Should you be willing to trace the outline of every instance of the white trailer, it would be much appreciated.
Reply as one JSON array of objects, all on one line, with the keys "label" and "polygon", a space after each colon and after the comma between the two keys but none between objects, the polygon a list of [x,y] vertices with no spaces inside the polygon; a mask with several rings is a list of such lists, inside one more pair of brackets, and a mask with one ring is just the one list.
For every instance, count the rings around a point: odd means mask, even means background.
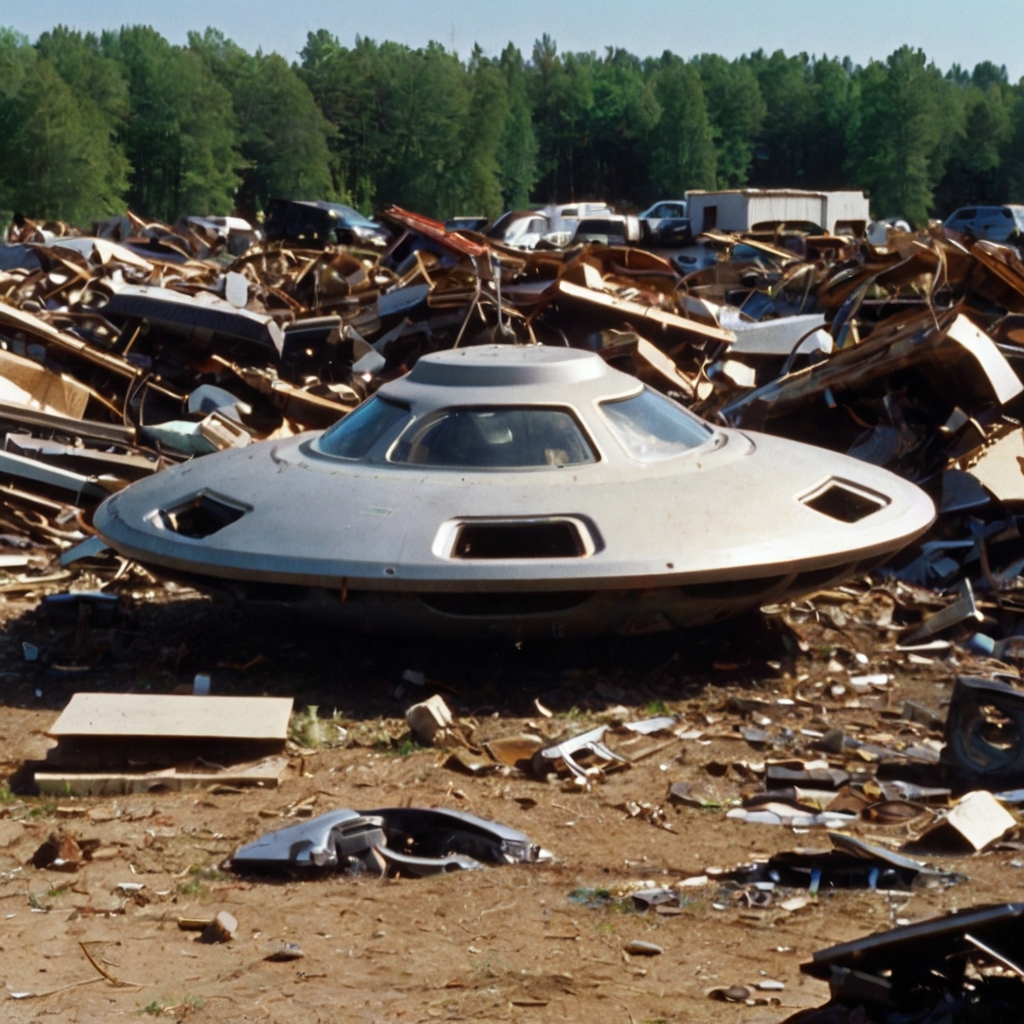
[{"label": "white trailer", "polygon": [[870,219],[868,199],[859,191],[821,192],[787,189],[769,190],[740,189],[716,191],[690,191],[686,193],[688,212],[695,235],[714,229],[735,232],[751,231],[763,225],[767,228],[783,223],[807,222],[818,225],[830,234],[843,233],[863,234]]}]

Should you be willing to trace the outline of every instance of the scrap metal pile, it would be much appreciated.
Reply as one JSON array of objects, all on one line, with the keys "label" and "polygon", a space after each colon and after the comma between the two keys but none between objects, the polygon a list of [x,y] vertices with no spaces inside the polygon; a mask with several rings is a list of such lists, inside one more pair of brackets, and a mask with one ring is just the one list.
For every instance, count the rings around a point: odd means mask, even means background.
[{"label": "scrap metal pile", "polygon": [[[574,889],[568,898],[591,909],[611,900],[652,918],[680,915],[699,897],[717,913],[796,915],[833,890],[881,891],[892,906],[914,892],[978,892],[941,857],[962,856],[983,876],[985,851],[1019,855],[1024,787],[1024,535],[1024,265],[1016,248],[982,241],[968,246],[940,231],[891,233],[884,248],[851,237],[706,233],[697,244],[718,254],[714,265],[684,273],[685,260],[640,247],[592,244],[524,251],[393,208],[384,216],[392,237],[385,249],[266,242],[233,218],[190,218],[173,227],[120,217],[80,237],[65,225],[18,222],[0,253],[0,595],[41,594],[44,625],[19,650],[69,680],[122,653],[123,587],[157,582],[148,569],[105,550],[90,517],[99,502],[135,481],[192,458],[329,426],[434,351],[498,342],[586,348],[715,423],[800,440],[892,470],[929,492],[940,515],[929,533],[885,567],[841,581],[822,576],[804,599],[762,606],[773,648],[761,661],[748,631],[710,664],[723,681],[753,674],[762,689],[731,682],[685,690],[670,660],[664,688],[636,692],[582,681],[553,712],[537,697],[529,720],[508,730],[501,714],[430,694],[425,673],[407,670],[393,699],[423,691],[404,718],[379,723],[390,749],[436,747],[436,773],[456,800],[475,778],[502,794],[515,781],[521,808],[547,803],[542,793],[591,794],[594,805],[669,833],[698,829],[712,810],[737,828],[818,830],[811,840],[743,845],[742,860],[676,879],[631,877],[606,889]],[[802,972],[830,983],[829,1004],[798,1012],[791,1024],[1020,1019],[1024,1003],[1023,903],[966,909],[816,952]],[[117,711],[120,733],[85,716],[50,728],[58,743],[33,777],[47,796],[107,795],[214,785],[274,789],[286,771],[289,699],[262,733],[243,715],[222,713],[200,674],[193,695],[134,695],[134,702],[189,701],[190,716],[149,715],[146,730],[125,723],[126,695],[90,695]],[[312,879],[324,871],[411,877],[549,859],[524,833],[464,812],[400,806],[333,811],[244,841],[223,865],[255,885],[267,870]],[[755,985],[715,985],[708,998],[752,1005],[777,1002],[782,983],[760,977]],[[63,870],[92,854],[55,833],[34,855],[36,869]],[[321,743],[316,706],[308,706],[298,776]],[[948,683],[950,699],[901,699],[902,683]],[[217,751],[201,748],[197,711],[217,720]],[[314,796],[262,817],[311,815]],[[631,939],[624,956],[657,956],[661,946]],[[617,786],[628,775],[659,780],[646,792]],[[158,655],[180,675],[185,643]],[[379,730],[359,721],[339,747]],[[241,673],[265,658],[219,664]]]},{"label": "scrap metal pile", "polygon": [[959,628],[981,652],[1011,657],[1020,618],[1024,544],[1015,507],[1024,497],[1021,363],[1024,359],[1024,265],[1014,248],[983,241],[966,247],[937,229],[921,234],[893,232],[884,248],[849,237],[708,233],[698,241],[718,253],[714,265],[683,275],[680,263],[643,248],[589,244],[524,252],[392,207],[383,217],[393,236],[385,252],[345,246],[306,249],[258,239],[232,218],[190,218],[173,228],[128,216],[93,226],[94,237],[75,237],[65,225],[17,224],[0,250],[0,469],[4,486],[1,516],[13,554],[4,556],[9,576],[0,589],[26,590],[67,580],[45,555],[89,536],[89,508],[130,482],[190,457],[328,426],[431,351],[492,342],[542,343],[591,349],[712,421],[806,440],[893,470],[928,490],[942,515],[929,536],[887,571],[908,586],[952,593],[958,609],[919,641]]},{"label": "scrap metal pile", "polygon": [[[959,910],[921,921],[895,920],[896,927],[816,952],[799,970],[830,984],[830,1001],[786,1018],[786,1024],[891,1024],[1019,1020],[1024,1004],[1020,904],[970,906],[984,852],[1018,853],[1022,847],[1019,818],[1024,776],[1024,693],[998,681],[961,676],[954,684],[946,718],[920,702],[895,700],[896,676],[864,670],[903,662],[903,681],[933,664],[932,658],[891,651],[829,662],[794,680],[790,673],[755,690],[740,686],[708,687],[677,713],[630,722],[627,707],[606,707],[596,728],[556,719],[538,700],[531,734],[501,735],[501,720],[453,716],[439,695],[411,707],[406,718],[416,739],[447,751],[446,768],[462,774],[543,781],[563,792],[604,792],[603,808],[679,835],[682,847],[704,826],[698,817],[721,812],[732,821],[794,830],[798,846],[755,855],[733,867],[706,866],[701,874],[652,870],[644,857],[640,879],[619,868],[619,880],[569,891],[569,900],[596,913],[605,907],[651,919],[734,912],[746,931],[792,936],[795,917],[822,900],[833,900],[831,914],[852,914],[851,903],[835,899],[841,890],[863,890],[905,910],[913,891],[936,891],[963,886]],[[756,984],[718,984],[704,991],[709,999],[751,1005],[776,1005],[785,986],[762,971]],[[671,773],[663,801],[620,799],[623,789],[611,777],[641,769],[646,760]],[[662,946],[641,942],[623,945],[630,956],[657,956]],[[698,742],[718,752],[743,751],[715,761],[697,753]],[[606,684],[597,686],[605,703],[615,696]],[[750,844],[761,851],[769,841],[759,833]]]}]

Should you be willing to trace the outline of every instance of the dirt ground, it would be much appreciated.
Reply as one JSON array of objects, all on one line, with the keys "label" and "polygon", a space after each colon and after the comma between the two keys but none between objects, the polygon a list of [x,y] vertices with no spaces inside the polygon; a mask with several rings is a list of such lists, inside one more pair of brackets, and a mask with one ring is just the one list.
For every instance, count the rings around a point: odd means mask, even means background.
[{"label": "dirt ground", "polygon": [[[666,799],[669,783],[691,779],[736,797],[766,758],[809,755],[799,729],[843,728],[888,741],[926,740],[928,730],[899,720],[903,700],[912,698],[941,712],[961,663],[940,654],[929,665],[891,652],[893,634],[813,613],[801,628],[804,651],[778,620],[752,616],[713,630],[584,643],[466,645],[399,641],[343,634],[287,616],[242,614],[183,591],[169,597],[137,592],[128,616],[117,628],[92,636],[96,669],[80,677],[61,670],[61,650],[83,640],[41,618],[33,601],[0,605],[0,846],[0,998],[0,1020],[15,1023],[56,1019],[93,1024],[138,1016],[216,1022],[572,1021],[774,1023],[800,1008],[826,1002],[827,985],[800,975],[799,966],[816,948],[953,908],[1018,898],[1019,851],[931,861],[968,876],[960,885],[907,892],[825,891],[799,909],[754,908],[717,882],[685,889],[690,901],[673,915],[586,904],[576,889],[612,890],[645,880],[664,885],[796,846],[827,848],[826,835],[729,820],[723,810],[673,805]],[[172,692],[201,671],[212,674],[215,694],[294,694],[297,712],[317,704],[325,743],[318,750],[292,746],[289,772],[279,789],[167,793],[115,798],[43,798],[28,791],[25,764],[45,756],[46,731],[75,690]],[[407,881],[338,876],[307,880],[234,876],[222,863],[240,843],[295,820],[290,814],[399,804],[461,808],[521,830],[554,854],[555,861]],[[627,708],[636,717],[672,711],[703,737],[651,741],[644,757],[589,790],[517,773],[474,777],[446,766],[444,751],[417,748],[404,733],[403,710],[431,692],[440,692],[484,739],[530,731],[553,738],[598,722],[610,707]],[[71,874],[31,867],[32,852],[56,829],[94,844],[93,859]],[[228,909],[240,923],[233,942],[206,946],[178,927],[177,918],[209,916]],[[860,672],[891,672],[892,684],[868,698],[834,697],[839,663]],[[730,696],[768,701],[772,747],[756,750],[737,731],[749,722]],[[907,828],[864,822],[853,832],[896,849]],[[710,988],[749,986],[762,1005],[714,1001]],[[667,829],[628,812],[629,801],[663,809]],[[264,959],[282,942],[298,943],[305,956],[287,963]],[[655,942],[664,953],[632,958],[622,948],[631,938]],[[423,691],[401,680],[405,669],[421,670],[430,682]],[[43,661],[24,661],[24,640],[41,647]],[[783,982],[783,991],[756,991],[764,979]],[[145,886],[133,895],[118,888],[123,882]]]}]

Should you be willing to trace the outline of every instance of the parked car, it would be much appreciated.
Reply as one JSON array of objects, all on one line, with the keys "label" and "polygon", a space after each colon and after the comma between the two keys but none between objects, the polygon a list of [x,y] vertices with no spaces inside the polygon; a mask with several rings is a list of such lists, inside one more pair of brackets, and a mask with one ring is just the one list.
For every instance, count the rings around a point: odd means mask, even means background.
[{"label": "parked car", "polygon": [[668,246],[687,245],[692,239],[691,223],[688,217],[686,200],[661,200],[639,214],[642,238],[645,243],[652,246],[664,245]]},{"label": "parked car", "polygon": [[[603,241],[609,232],[603,229],[614,222],[611,233],[618,241],[610,244],[623,244],[627,241],[638,241],[640,237],[639,223],[636,217],[627,218],[634,224],[625,235],[622,223],[626,218],[614,213],[607,204],[594,202],[578,203],[548,206],[542,211],[508,211],[484,231],[485,235],[512,247],[523,249],[546,248],[560,248],[575,241]],[[597,238],[578,237],[582,225],[589,225]]]},{"label": "parked car", "polygon": [[230,255],[240,256],[261,238],[261,234],[248,220],[231,216],[188,216],[181,219],[175,227],[180,231],[189,229],[197,233],[212,245],[223,242]]},{"label": "parked car", "polygon": [[652,246],[671,248],[690,245],[693,240],[692,224],[689,218],[683,217],[662,218],[653,229],[650,221],[641,221],[641,226],[648,229],[644,232],[645,238]]},{"label": "parked car", "polygon": [[582,218],[577,222],[575,232],[572,238],[572,243],[594,243],[610,245],[624,245],[638,242],[641,236],[640,221],[634,216],[609,214],[604,216]]},{"label": "parked car", "polygon": [[553,220],[573,220],[603,214],[609,214],[613,212],[611,207],[605,202],[586,201],[547,207],[545,213]]},{"label": "parked car", "polygon": [[523,249],[533,249],[550,230],[549,219],[542,213],[527,211],[510,211],[498,218],[484,233],[488,237],[512,247]]},{"label": "parked car", "polygon": [[949,216],[944,223],[944,229],[962,236],[971,241],[984,240],[995,242],[1005,242],[1018,239],[1024,231],[1024,205],[1004,205],[1002,206],[980,206],[962,207]]},{"label": "parked car", "polygon": [[681,200],[666,200],[657,202],[638,215],[640,219],[649,223],[655,228],[658,222],[665,219],[680,219],[688,216],[686,199]]},{"label": "parked car", "polygon": [[339,244],[385,248],[391,238],[384,228],[347,205],[320,201],[297,201],[274,198],[269,201],[265,223],[266,236],[269,241],[280,240],[303,243],[317,248],[328,244]]},{"label": "parked car", "polygon": [[587,201],[558,205],[550,205],[545,208],[544,212],[549,224],[548,232],[543,241],[543,246],[560,248],[573,243],[581,221],[589,218],[612,217],[616,216],[612,208],[605,202]]}]

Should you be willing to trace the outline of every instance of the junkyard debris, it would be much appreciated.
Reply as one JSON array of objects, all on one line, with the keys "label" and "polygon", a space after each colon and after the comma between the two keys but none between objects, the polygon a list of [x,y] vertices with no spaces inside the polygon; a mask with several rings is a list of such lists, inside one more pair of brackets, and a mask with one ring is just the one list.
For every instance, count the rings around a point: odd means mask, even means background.
[{"label": "junkyard debris", "polygon": [[220,911],[203,931],[199,938],[200,942],[209,944],[228,942],[233,938],[238,926],[238,921],[232,914],[226,911]]},{"label": "junkyard debris", "polygon": [[[787,1024],[844,1024],[863,1019],[897,1021],[910,1011],[922,1020],[967,1019],[966,1014],[994,1015],[1008,1021],[1024,1007],[1024,991],[1019,920],[1024,908],[1022,904],[1010,903],[969,909],[901,927],[816,952],[800,970],[828,982],[833,996],[827,1007],[801,1012],[787,1019]],[[1009,966],[1012,976],[996,976],[991,967]]]},{"label": "junkyard debris", "polygon": [[275,785],[287,763],[280,755],[285,745],[292,698],[230,697],[154,694],[113,694],[76,692],[48,734],[59,742],[47,752],[46,769],[37,770],[34,778],[41,791],[81,795],[141,792],[163,788],[180,789],[222,782],[237,785]]},{"label": "junkyard debris", "polygon": [[415,736],[423,745],[432,746],[453,722],[451,711],[441,696],[435,694],[425,701],[411,706],[406,713],[406,720]]},{"label": "junkyard debris", "polygon": [[550,854],[536,846],[522,832],[461,812],[439,809],[409,808],[389,808],[360,812],[343,809],[267,834],[239,848],[230,860],[234,871],[292,868],[311,870],[335,870],[419,877],[451,871],[481,869],[487,864],[529,863],[549,859]]}]

